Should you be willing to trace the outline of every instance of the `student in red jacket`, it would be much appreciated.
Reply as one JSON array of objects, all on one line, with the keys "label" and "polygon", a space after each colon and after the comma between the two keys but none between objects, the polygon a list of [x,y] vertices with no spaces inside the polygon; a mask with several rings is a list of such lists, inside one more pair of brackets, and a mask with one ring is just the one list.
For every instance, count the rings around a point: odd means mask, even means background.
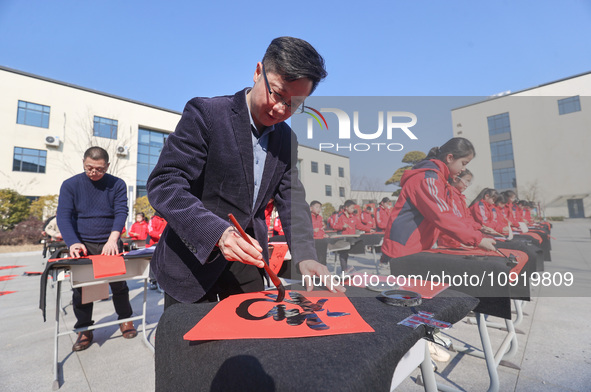
[{"label": "student in red jacket", "polygon": [[371,206],[367,206],[365,210],[361,212],[361,216],[360,217],[361,223],[374,230],[375,232],[375,218],[373,213],[372,212],[372,208]]},{"label": "student in red jacket", "polygon": [[146,240],[148,233],[148,223],[146,222],[144,212],[136,213],[136,222],[133,223],[129,231],[130,237],[134,240]]},{"label": "student in red jacket", "polygon": [[310,203],[310,209],[312,221],[313,230],[313,234],[318,260],[321,264],[326,265],[327,252],[328,240],[326,239],[327,235],[324,230],[325,226],[322,215],[322,205],[319,201],[315,200]]},{"label": "student in red jacket", "polygon": [[507,236],[507,235],[511,236],[510,224],[505,215],[505,206],[507,202],[507,199],[505,195],[501,193],[498,196],[492,208],[492,221],[493,227],[500,228],[500,230],[496,230],[500,233]]},{"label": "student in red jacket", "polygon": [[[466,226],[471,227],[475,230],[482,230],[483,225],[475,221],[467,204],[465,195],[463,193],[471,184],[473,176],[471,172],[467,169],[466,169],[453,179],[450,179],[449,196],[451,203],[451,207],[453,212]],[[437,241],[438,246],[442,247],[455,248],[463,246],[463,244],[444,233],[441,233]]]},{"label": "student in red jacket", "polygon": [[391,212],[391,201],[388,197],[384,197],[381,201],[376,211],[375,217],[376,223],[376,228],[378,232],[384,232],[387,226],[388,222]]},{"label": "student in red jacket", "polygon": [[491,188],[484,188],[471,203],[469,207],[473,217],[476,221],[482,225],[483,229],[482,231],[488,234],[495,235],[501,234],[505,227],[496,222],[495,224],[493,217],[493,207],[499,195],[498,190]]},{"label": "student in red jacket", "polygon": [[[352,200],[347,200],[344,205],[343,213],[339,214],[334,227],[337,230],[342,234],[347,235],[356,234],[356,230],[373,231],[370,227],[362,223],[357,215],[354,214],[355,204]],[[339,258],[342,272],[349,273],[355,269],[352,267],[348,269],[347,267],[349,254],[348,251],[339,251]]]},{"label": "student in red jacket", "polygon": [[440,147],[433,148],[425,159],[403,174],[401,181],[402,190],[390,216],[382,248],[382,260],[389,261],[392,273],[394,270],[393,259],[427,250],[433,247],[441,231],[454,239],[467,246],[478,246],[487,250],[495,250],[495,241],[490,238],[484,238],[481,232],[465,225],[453,213],[447,191],[449,186],[448,179],[456,176],[463,171],[476,154],[471,142],[464,138],[457,137],[450,140]]},{"label": "student in red jacket", "polygon": [[507,199],[507,203],[505,206],[505,215],[512,227],[519,229],[519,220],[516,214],[516,211],[514,207],[514,202],[517,198],[516,192],[509,190],[503,192],[503,193]]},{"label": "student in red jacket", "polygon": [[161,236],[167,224],[166,219],[165,221],[157,211],[154,216],[150,220],[148,227],[148,234],[150,238],[149,247],[159,242]]}]

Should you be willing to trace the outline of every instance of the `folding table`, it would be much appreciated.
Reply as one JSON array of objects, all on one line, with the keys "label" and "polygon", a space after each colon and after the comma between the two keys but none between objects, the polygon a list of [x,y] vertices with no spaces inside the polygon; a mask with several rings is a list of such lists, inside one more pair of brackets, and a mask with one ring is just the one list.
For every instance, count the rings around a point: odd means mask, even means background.
[{"label": "folding table", "polygon": [[[40,305],[45,319],[45,291],[48,276],[51,275],[55,284],[55,320],[53,369],[54,373],[53,390],[59,389],[58,368],[58,337],[67,335],[123,323],[129,321],[142,320],[143,341],[153,353],[155,348],[150,344],[146,332],[147,283],[149,276],[150,262],[153,250],[146,249],[128,253],[123,256],[126,269],[126,274],[96,279],[94,276],[92,262],[89,258],[72,259],[61,259],[47,263],[45,271],[41,278],[41,292]],[[91,326],[60,332],[60,318],[61,284],[69,276],[73,288],[86,288],[106,283],[138,279],[144,279],[142,311],[140,315],[110,322],[98,323]]]}]

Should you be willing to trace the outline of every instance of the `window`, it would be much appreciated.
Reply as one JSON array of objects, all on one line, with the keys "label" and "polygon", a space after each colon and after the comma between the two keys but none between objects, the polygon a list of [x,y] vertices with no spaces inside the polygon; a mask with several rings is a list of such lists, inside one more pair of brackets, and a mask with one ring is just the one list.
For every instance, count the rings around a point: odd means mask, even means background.
[{"label": "window", "polygon": [[559,115],[562,115],[574,112],[581,111],[581,108],[579,96],[574,96],[572,97],[566,98],[558,100]]},{"label": "window", "polygon": [[117,140],[117,130],[118,122],[119,121],[95,116],[94,117],[93,136],[113,139]]},{"label": "window", "polygon": [[325,164],[324,167],[325,175],[331,175],[331,166],[327,164]]},{"label": "window", "polygon": [[45,128],[49,128],[49,121],[50,107],[38,104],[22,101],[18,101],[17,119],[17,123],[27,125]]},{"label": "window", "polygon": [[14,147],[13,166],[13,171],[40,173],[45,173],[46,169],[46,165],[47,151],[43,150],[30,149],[26,148]]},{"label": "window", "polygon": [[503,114],[487,117],[489,133],[490,136],[505,133],[511,133],[509,117],[509,113],[501,113]]},{"label": "window", "polygon": [[332,196],[332,189],[331,185],[326,185],[325,188],[325,195],[328,196]]},{"label": "window", "polygon": [[512,140],[502,140],[504,141],[492,142],[490,143],[492,159],[492,162],[496,162],[508,160],[513,160],[514,158],[513,150],[512,145]]},{"label": "window", "polygon": [[342,167],[338,167],[338,176],[342,178],[345,176],[344,173],[344,168]]},{"label": "window", "polygon": [[165,141],[168,135],[167,133],[155,131],[139,128],[138,133],[138,154],[137,177],[137,189],[136,196],[139,197],[147,195],[147,190],[146,188],[147,180],[151,172],[154,168],[158,160]]},{"label": "window", "polygon": [[494,169],[493,170],[494,185],[497,190],[516,189],[517,187],[516,181],[515,168],[511,167],[512,168]]},{"label": "window", "polygon": [[345,188],[343,187],[339,187],[339,197],[340,197],[344,198],[345,196]]},{"label": "window", "polygon": [[318,173],[318,162],[311,161],[311,169],[312,173]]}]

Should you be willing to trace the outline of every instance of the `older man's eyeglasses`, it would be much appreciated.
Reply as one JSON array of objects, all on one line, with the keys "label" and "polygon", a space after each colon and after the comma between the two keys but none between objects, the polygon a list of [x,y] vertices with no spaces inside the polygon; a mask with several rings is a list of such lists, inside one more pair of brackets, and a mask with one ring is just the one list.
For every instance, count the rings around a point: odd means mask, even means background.
[{"label": "older man's eyeglasses", "polygon": [[85,165],[84,170],[86,173],[91,174],[94,172],[95,172],[98,174],[102,174],[106,173],[107,169],[108,168],[100,167],[92,167],[86,166]]},{"label": "older man's eyeglasses", "polygon": [[[271,89],[266,73],[264,63],[262,67],[262,72],[267,89],[270,96],[272,100],[275,104],[280,103],[288,109],[292,109],[292,104],[287,103],[282,96]],[[304,106],[304,100],[295,106],[294,112],[303,112]]]}]

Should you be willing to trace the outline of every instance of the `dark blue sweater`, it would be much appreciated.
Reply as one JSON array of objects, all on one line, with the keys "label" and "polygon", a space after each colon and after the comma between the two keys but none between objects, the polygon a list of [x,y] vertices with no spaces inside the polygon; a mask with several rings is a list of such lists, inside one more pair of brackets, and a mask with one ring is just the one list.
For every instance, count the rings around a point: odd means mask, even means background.
[{"label": "dark blue sweater", "polygon": [[112,231],[117,231],[121,232],[125,225],[128,211],[127,202],[127,188],[124,180],[106,173],[99,181],[92,181],[84,172],[70,178],[63,183],[60,190],[57,213],[58,225],[65,243],[69,246],[75,243],[87,242],[102,243],[107,241]]}]

